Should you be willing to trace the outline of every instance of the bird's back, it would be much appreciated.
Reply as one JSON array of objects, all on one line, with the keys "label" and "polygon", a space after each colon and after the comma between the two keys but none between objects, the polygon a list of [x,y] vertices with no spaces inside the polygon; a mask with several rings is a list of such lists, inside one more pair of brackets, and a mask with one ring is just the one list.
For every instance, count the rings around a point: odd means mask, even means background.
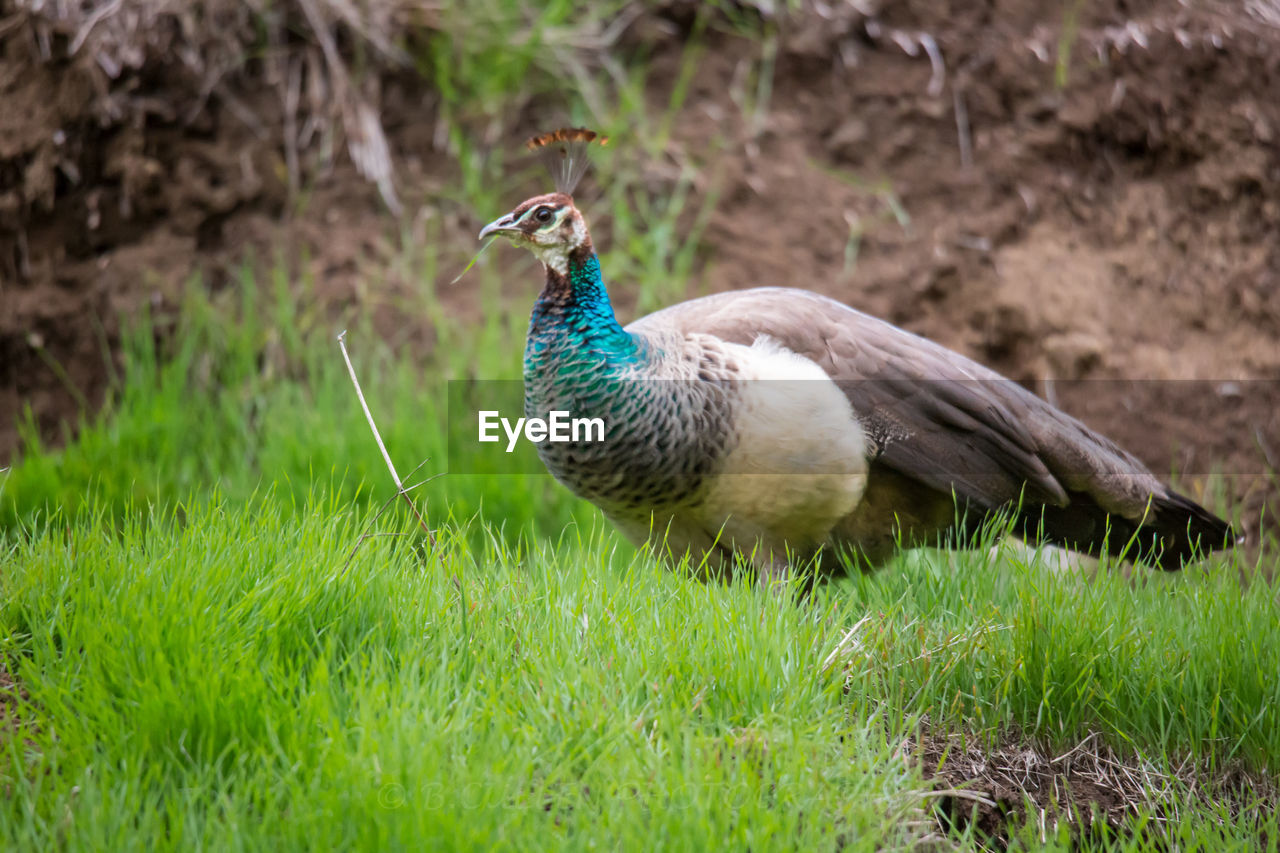
[{"label": "bird's back", "polygon": [[865,548],[873,530],[881,542],[895,515],[917,511],[921,528],[942,527],[955,512],[953,494],[967,508],[982,513],[1017,507],[1027,534],[1097,553],[1108,543],[1113,551],[1132,538],[1135,550],[1173,569],[1199,545],[1207,549],[1221,546],[1231,536],[1228,524],[1165,486],[1131,454],[1012,381],[953,351],[816,293],[788,288],[764,288],[718,294],[684,302],[634,321],[627,330],[640,335],[706,335],[748,346],[763,335],[816,364],[839,385],[871,440],[872,475],[860,506],[862,514],[845,520],[844,531]]}]

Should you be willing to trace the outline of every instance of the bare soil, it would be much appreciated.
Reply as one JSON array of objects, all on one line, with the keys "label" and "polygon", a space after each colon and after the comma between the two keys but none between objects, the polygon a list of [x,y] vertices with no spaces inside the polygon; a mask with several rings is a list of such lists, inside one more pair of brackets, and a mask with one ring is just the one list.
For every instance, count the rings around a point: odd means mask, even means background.
[{"label": "bare soil", "polygon": [[[1280,20],[1268,5],[1116,0],[1063,6],[1011,0],[983,3],[905,1],[812,5],[773,26],[775,51],[716,19],[709,28],[710,49],[698,58],[666,158],[645,173],[661,191],[684,161],[703,167],[696,194],[719,192],[692,290],[787,284],[819,290],[966,353],[1022,381],[1134,451],[1158,472],[1180,471],[1182,487],[1199,496],[1220,488],[1253,534],[1265,504],[1276,501],[1280,438],[1280,105]],[[20,453],[16,421],[25,405],[49,438],[104,397],[120,320],[144,306],[170,311],[197,270],[205,288],[226,288],[245,255],[305,265],[332,306],[371,302],[394,338],[430,346],[430,329],[394,309],[397,252],[427,233],[469,255],[479,219],[439,193],[449,172],[429,83],[400,71],[376,81],[406,213],[399,222],[343,158],[310,175],[305,200],[291,203],[281,143],[285,127],[251,65],[195,113],[172,68],[144,66],[109,83],[155,108],[121,117],[102,113],[101,79],[84,57],[44,60],[40,44],[14,27],[0,37],[0,457]],[[656,115],[671,102],[700,5],[676,0],[643,13],[626,30],[619,50],[649,63],[647,93]],[[512,123],[511,144],[549,120],[531,106]],[[463,317],[481,310],[468,288],[441,288]],[[625,281],[613,283],[624,313],[631,305]]]}]

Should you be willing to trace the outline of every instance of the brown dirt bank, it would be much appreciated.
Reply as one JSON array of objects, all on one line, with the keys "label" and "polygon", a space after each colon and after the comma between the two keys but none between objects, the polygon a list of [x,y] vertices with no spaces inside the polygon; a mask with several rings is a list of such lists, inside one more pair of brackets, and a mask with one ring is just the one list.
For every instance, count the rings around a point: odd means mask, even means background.
[{"label": "brown dirt bank", "polygon": [[[1016,0],[976,3],[900,2],[812,5],[767,26],[775,34],[761,43],[713,21],[666,157],[707,167],[697,192],[720,192],[704,241],[701,288],[786,284],[815,288],[971,355],[1044,393],[1137,453],[1158,471],[1189,470],[1187,490],[1198,492],[1215,466],[1234,475],[1224,485],[1250,531],[1277,487],[1266,475],[1280,457],[1280,103],[1280,20],[1267,20],[1265,6],[1111,0],[1067,7]],[[81,404],[101,401],[119,315],[145,303],[170,307],[193,270],[212,288],[224,287],[246,249],[304,259],[332,302],[373,301],[398,339],[430,340],[390,309],[390,292],[413,285],[393,273],[402,226],[344,156],[327,157],[314,139],[293,152],[283,141],[300,133],[278,106],[290,73],[262,60],[223,74],[193,110],[206,79],[156,49],[144,62],[111,78],[83,51],[67,58],[77,32],[53,29],[44,43],[21,21],[0,30],[0,270],[0,459],[18,452],[15,418],[29,404],[42,430],[53,435]],[[411,235],[430,219],[467,254],[477,215],[438,194],[450,160],[438,147],[438,112],[429,80],[395,69],[361,84],[381,110]],[[696,4],[673,2],[646,9],[623,31],[617,54],[648,59],[647,92],[655,111],[665,109],[677,84]],[[514,117],[509,140],[547,121],[534,106]],[[390,274],[384,293],[372,294],[360,282],[371,270]],[[307,175],[307,204],[288,202],[300,168]],[[469,291],[446,289],[464,315],[478,310]],[[652,169],[659,189],[672,170]],[[626,282],[614,283],[626,311]]]}]

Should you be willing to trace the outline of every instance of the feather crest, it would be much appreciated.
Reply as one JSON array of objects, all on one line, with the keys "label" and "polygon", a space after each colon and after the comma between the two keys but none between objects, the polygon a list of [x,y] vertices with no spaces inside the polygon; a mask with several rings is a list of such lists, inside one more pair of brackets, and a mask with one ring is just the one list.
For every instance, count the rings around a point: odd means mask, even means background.
[{"label": "feather crest", "polygon": [[590,159],[589,147],[593,142],[602,146],[607,145],[608,137],[586,128],[561,128],[530,138],[526,144],[528,150],[537,152],[553,177],[557,191],[570,196],[585,173]]}]

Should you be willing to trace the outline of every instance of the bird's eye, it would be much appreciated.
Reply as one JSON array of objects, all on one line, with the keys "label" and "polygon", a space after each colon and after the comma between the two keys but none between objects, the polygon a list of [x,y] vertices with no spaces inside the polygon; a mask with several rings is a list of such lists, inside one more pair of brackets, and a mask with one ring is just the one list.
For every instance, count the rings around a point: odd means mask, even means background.
[{"label": "bird's eye", "polygon": [[535,211],[534,216],[537,221],[544,223],[551,221],[552,217],[552,210],[549,208],[544,206]]}]

